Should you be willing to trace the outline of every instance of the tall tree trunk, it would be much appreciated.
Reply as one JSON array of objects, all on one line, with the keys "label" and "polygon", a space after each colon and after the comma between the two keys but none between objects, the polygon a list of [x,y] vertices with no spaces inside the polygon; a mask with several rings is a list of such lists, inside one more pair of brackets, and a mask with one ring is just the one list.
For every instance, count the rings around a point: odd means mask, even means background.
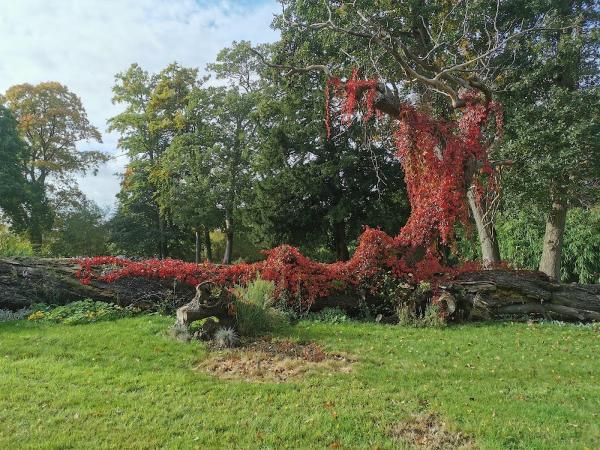
[{"label": "tall tree trunk", "polygon": [[559,200],[552,203],[551,209],[547,218],[544,238],[542,255],[540,261],[539,270],[547,275],[553,280],[560,281],[561,262],[568,205],[565,201]]},{"label": "tall tree trunk", "polygon": [[346,240],[346,231],[344,222],[337,222],[333,224],[334,241],[334,245],[336,254],[336,259],[339,261],[345,261],[349,260],[349,255],[348,248]]},{"label": "tall tree trunk", "polygon": [[164,220],[162,216],[158,210],[158,230],[159,234],[158,238],[158,243],[159,259],[164,259],[166,256],[165,234],[164,229]]},{"label": "tall tree trunk", "polygon": [[482,258],[484,266],[495,264],[500,262],[500,255],[496,232],[493,221],[485,217],[485,211],[478,205],[473,186],[467,192],[469,207],[475,221],[481,249],[482,253]]},{"label": "tall tree trunk", "polygon": [[35,254],[40,255],[43,242],[43,236],[42,231],[40,225],[35,218],[32,218],[31,224],[29,228],[29,237]]},{"label": "tall tree trunk", "polygon": [[205,226],[204,229],[204,240],[206,251],[206,258],[209,262],[212,261],[213,257],[212,252],[212,245],[210,236],[210,232],[209,228]]},{"label": "tall tree trunk", "polygon": [[199,233],[197,229],[195,231],[195,262],[197,265],[200,261],[201,245],[201,243]]},{"label": "tall tree trunk", "polygon": [[224,264],[231,264],[233,245],[234,232],[233,227],[233,220],[230,213],[226,211],[225,225],[226,243],[225,250],[222,262]]}]

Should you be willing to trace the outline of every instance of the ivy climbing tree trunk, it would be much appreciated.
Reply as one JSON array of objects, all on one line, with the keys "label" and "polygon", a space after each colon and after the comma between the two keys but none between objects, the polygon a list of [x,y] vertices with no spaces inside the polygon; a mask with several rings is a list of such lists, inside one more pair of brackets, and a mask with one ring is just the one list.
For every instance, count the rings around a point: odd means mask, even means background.
[{"label": "ivy climbing tree trunk", "polygon": [[559,281],[560,277],[562,252],[568,207],[567,202],[560,200],[552,202],[552,206],[547,218],[544,238],[542,255],[540,261],[539,270],[549,276],[552,280]]}]

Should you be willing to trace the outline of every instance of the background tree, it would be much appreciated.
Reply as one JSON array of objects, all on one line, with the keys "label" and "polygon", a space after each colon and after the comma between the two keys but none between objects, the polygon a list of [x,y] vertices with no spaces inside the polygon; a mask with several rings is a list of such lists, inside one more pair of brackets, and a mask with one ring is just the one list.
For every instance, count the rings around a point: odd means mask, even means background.
[{"label": "background tree", "polygon": [[193,231],[195,236],[195,261],[199,263],[203,242],[205,250],[206,259],[210,261],[213,257],[210,232],[222,224],[222,213],[217,207],[217,201],[211,182],[212,161],[210,148],[213,143],[210,135],[203,134],[197,129],[175,138],[167,150],[161,162],[160,170],[154,173],[155,182],[158,187],[158,200],[160,205],[172,219],[174,223],[183,229]]},{"label": "background tree", "polygon": [[236,229],[241,221],[240,210],[249,191],[253,180],[251,162],[256,150],[256,108],[261,95],[260,91],[259,62],[249,56],[249,46],[245,43],[221,50],[216,59],[216,62],[207,66],[217,80],[223,80],[228,86],[207,89],[207,114],[213,124],[214,143],[212,150],[213,169],[211,173],[211,184],[216,194],[218,205],[223,212],[224,222],[223,230],[226,236],[226,243],[223,259],[223,264],[229,264],[232,258],[234,237]]},{"label": "background tree", "polygon": [[125,105],[124,111],[109,120],[109,130],[120,132],[119,147],[127,151],[130,161],[125,172],[119,199],[118,217],[110,223],[116,227],[112,236],[118,240],[120,249],[140,248],[139,243],[128,244],[129,235],[126,224],[130,222],[131,228],[144,227],[144,238],[143,254],[148,254],[150,243],[157,242],[156,249],[150,252],[163,259],[180,246],[181,231],[166,217],[157,200],[157,187],[152,181],[154,171],[158,170],[161,157],[176,135],[184,130],[186,123],[183,115],[188,96],[198,84],[197,70],[182,67],[177,64],[172,64],[156,75],[150,75],[135,63],[126,71],[116,75],[116,82],[113,88],[113,102]]},{"label": "background tree", "polygon": [[262,241],[271,246],[283,243],[298,245],[311,253],[321,247],[329,248],[337,260],[347,260],[349,256],[349,245],[362,231],[363,226],[368,225],[396,234],[408,215],[408,205],[400,163],[393,155],[394,149],[392,141],[385,138],[387,130],[385,125],[378,126],[356,123],[346,126],[339,119],[332,122],[332,138],[326,138],[324,101],[320,79],[304,75],[292,84],[274,83],[260,104],[259,150],[254,162],[257,175],[248,209],[256,232]]},{"label": "background tree", "polygon": [[45,251],[52,256],[67,257],[78,257],[92,255],[106,255],[108,251],[107,240],[107,231],[103,211],[93,202],[83,197],[60,208],[57,212],[52,232],[48,236]]},{"label": "background tree", "polygon": [[8,109],[0,105],[0,210],[17,225],[25,222],[24,213],[27,201],[27,181],[24,175],[23,167],[28,158],[26,145],[19,136],[16,119]]},{"label": "background tree", "polygon": [[[448,120],[462,114],[451,111],[449,107],[459,109],[467,105],[463,91],[480,92],[486,102],[493,96],[493,81],[503,67],[496,64],[511,43],[545,28],[549,14],[548,9],[536,16],[532,26],[525,26],[519,16],[522,12],[514,2],[408,2],[400,3],[388,1],[381,2],[359,1],[354,2],[281,0],[283,11],[274,24],[282,30],[282,39],[270,66],[280,69],[289,76],[315,70],[321,70],[329,77],[350,60],[361,70],[361,77],[379,81],[375,86],[374,108],[394,118],[398,117],[408,94],[417,94],[417,108],[429,115]],[[499,262],[499,252],[493,221],[495,202],[480,201],[474,190],[478,167],[486,162],[474,158],[459,172],[464,179],[465,193],[476,225],[484,261],[490,263]],[[296,65],[295,55],[318,33],[320,40],[338,43],[340,50],[337,54],[315,54],[309,64]],[[440,97],[449,100],[445,105],[439,102]],[[439,159],[444,160],[444,152],[440,151]],[[368,89],[362,87],[358,97]],[[484,144],[491,150],[491,141]]]},{"label": "background tree", "polygon": [[21,138],[26,142],[28,149],[27,158],[22,167],[27,183],[28,206],[14,216],[16,224],[27,230],[34,248],[39,252],[43,241],[43,233],[51,228],[53,217],[53,212],[49,197],[64,191],[75,184],[73,176],[75,172],[83,172],[106,160],[106,155],[96,151],[80,151],[75,147],[81,140],[102,142],[100,133],[89,121],[80,99],[65,86],[55,82],[46,82],[35,86],[30,84],[17,85],[8,89],[4,97],[5,103],[18,120],[18,127]]},{"label": "background tree", "polygon": [[[600,92],[598,88],[598,50],[597,13],[591,1],[556,1],[543,6],[552,10],[552,21],[557,25],[573,24],[568,28],[542,34],[536,39],[521,40],[512,44],[508,69],[498,81],[507,114],[507,143],[501,150],[503,155],[516,162],[505,179],[507,210],[524,209],[539,211],[546,216],[545,233],[538,268],[554,279],[559,280],[561,275],[561,263],[568,209],[572,207],[588,208],[598,202],[600,174]],[[525,11],[531,24],[540,13],[537,6],[532,5]]]}]

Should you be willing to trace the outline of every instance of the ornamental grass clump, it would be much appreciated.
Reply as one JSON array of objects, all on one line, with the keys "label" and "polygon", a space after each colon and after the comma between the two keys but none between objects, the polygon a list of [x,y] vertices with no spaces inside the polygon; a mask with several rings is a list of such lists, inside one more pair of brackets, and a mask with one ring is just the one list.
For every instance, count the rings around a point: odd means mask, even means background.
[{"label": "ornamental grass clump", "polygon": [[213,342],[215,347],[219,349],[232,348],[239,346],[239,337],[236,331],[231,327],[220,327],[214,334]]},{"label": "ornamental grass clump", "polygon": [[281,327],[287,322],[285,316],[274,307],[275,299],[275,285],[273,282],[264,280],[258,278],[244,286],[237,286],[234,290],[235,297],[234,304],[235,319],[238,331],[241,335],[250,336],[258,335]]},{"label": "ornamental grass clump", "polygon": [[25,319],[27,317],[31,314],[31,310],[27,308],[24,308],[16,311],[12,311],[7,309],[0,309],[0,322],[5,322]]}]

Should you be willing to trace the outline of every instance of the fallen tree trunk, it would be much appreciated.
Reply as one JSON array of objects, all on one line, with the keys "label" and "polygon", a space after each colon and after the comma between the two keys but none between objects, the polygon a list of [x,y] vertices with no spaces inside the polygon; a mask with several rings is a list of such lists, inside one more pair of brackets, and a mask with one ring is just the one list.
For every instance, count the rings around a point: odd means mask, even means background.
[{"label": "fallen tree trunk", "polygon": [[600,285],[563,284],[551,282],[546,275],[538,272],[520,272],[505,270],[487,270],[462,274],[458,279],[442,287],[457,299],[457,312],[468,320],[484,320],[502,318],[519,318],[529,316],[568,321],[600,321]]},{"label": "fallen tree trunk", "polygon": [[[94,280],[88,285],[82,285],[76,277],[78,266],[74,260],[64,259],[13,258],[0,260],[0,309],[19,309],[35,303],[62,304],[85,298],[116,303],[122,306],[135,305],[154,308],[159,304],[173,309],[186,306],[178,316],[179,321],[188,322],[209,316],[220,316],[226,314],[227,302],[222,299],[214,304],[199,302],[197,291],[191,286],[159,280],[136,277],[121,279],[109,284]],[[504,270],[486,270],[464,273],[456,279],[440,286],[451,318],[457,320],[479,320],[541,318],[571,321],[600,321],[600,285],[559,284],[551,282],[545,275],[535,272],[523,272]],[[370,302],[366,296],[357,294],[345,294],[319,299],[313,306],[314,310],[335,306],[348,310],[358,310],[362,302]],[[416,287],[407,285],[405,294],[409,297]]]},{"label": "fallen tree trunk", "polygon": [[83,285],[75,275],[80,266],[72,259],[18,258],[0,259],[0,309],[10,309],[14,310],[28,307],[35,303],[62,304],[87,298],[113,303],[123,306],[136,305],[142,308],[155,307],[176,308],[188,302],[194,295],[194,287],[177,283],[154,279],[138,278],[130,278],[118,280],[113,283],[105,283],[94,280],[88,285]]}]

